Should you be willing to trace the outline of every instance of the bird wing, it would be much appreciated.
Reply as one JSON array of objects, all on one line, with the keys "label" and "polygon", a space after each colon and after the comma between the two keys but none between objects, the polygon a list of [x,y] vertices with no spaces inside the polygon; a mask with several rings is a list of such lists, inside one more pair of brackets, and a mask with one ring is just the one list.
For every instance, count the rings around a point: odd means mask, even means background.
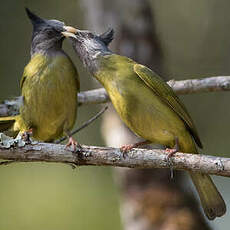
[{"label": "bird wing", "polygon": [[25,70],[23,74],[23,75],[20,81],[20,87],[22,90],[22,88],[27,76],[25,73]]},{"label": "bird wing", "polygon": [[[45,67],[43,65],[39,70],[39,71],[37,69],[33,69],[35,70],[33,71],[28,70],[30,71],[27,70],[31,68],[29,68],[30,66],[31,61],[30,63],[29,61],[29,63],[24,69],[24,71],[22,77],[20,81],[20,87],[22,91],[22,89],[24,84],[27,79],[36,75],[38,72],[42,72]],[[31,64],[32,66],[33,64],[33,63]]]},{"label": "bird wing", "polygon": [[[80,91],[80,83],[79,76],[77,70],[76,71],[75,77],[76,83],[76,84],[78,92]],[[74,68],[76,69],[75,66]]]},{"label": "bird wing", "polygon": [[183,120],[186,125],[186,126],[192,135],[198,146],[201,148],[203,147],[197,131],[193,122],[185,107],[177,96],[172,89],[167,83],[163,81],[163,79],[151,70],[148,68],[142,65],[138,64],[134,64],[134,71],[155,94],[156,95],[166,104]]},{"label": "bird wing", "polygon": [[33,57],[24,69],[24,71],[22,77],[20,81],[20,88],[22,89],[24,84],[27,79],[35,76],[40,73],[41,73],[48,67],[51,62],[51,60],[48,60],[43,57],[40,55],[35,55],[37,56]]}]

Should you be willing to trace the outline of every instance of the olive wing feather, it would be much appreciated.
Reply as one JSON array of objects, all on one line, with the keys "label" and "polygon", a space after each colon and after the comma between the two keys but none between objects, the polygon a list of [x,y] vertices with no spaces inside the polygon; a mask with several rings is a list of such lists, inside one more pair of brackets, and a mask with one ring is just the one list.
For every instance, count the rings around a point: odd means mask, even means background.
[{"label": "olive wing feather", "polygon": [[167,83],[163,81],[163,79],[151,70],[148,68],[144,66],[139,64],[135,64],[134,66],[134,70],[135,72],[154,93],[156,95],[176,113],[183,121],[199,147],[201,148],[203,147],[197,131],[195,126],[192,120],[185,107],[177,96],[172,89]]}]

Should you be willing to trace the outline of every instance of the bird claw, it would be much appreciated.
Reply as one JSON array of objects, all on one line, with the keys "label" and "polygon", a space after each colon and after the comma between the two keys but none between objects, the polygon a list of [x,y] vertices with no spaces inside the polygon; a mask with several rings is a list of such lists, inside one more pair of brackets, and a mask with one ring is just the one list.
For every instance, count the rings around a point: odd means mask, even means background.
[{"label": "bird claw", "polygon": [[31,136],[33,132],[32,133],[32,129],[30,129],[22,133],[22,140],[27,144],[31,144],[32,142],[30,138],[30,136]]},{"label": "bird claw", "polygon": [[127,145],[124,145],[120,147],[120,151],[122,152],[123,158],[126,158],[128,155],[128,151],[129,151],[133,148],[135,147],[131,144]]},{"label": "bird claw", "polygon": [[137,142],[138,143],[123,145],[124,146],[120,147],[120,151],[123,153],[123,157],[126,158],[128,154],[126,153],[129,151],[133,149],[133,148],[137,148],[144,145],[152,143],[150,141],[146,140],[145,141]]},{"label": "bird claw", "polygon": [[120,147],[120,149],[122,152],[126,152],[130,151],[133,147],[133,145],[129,144],[131,145],[124,145]]},{"label": "bird claw", "polygon": [[177,152],[179,151],[175,148],[171,149],[170,148],[166,148],[165,150],[168,154],[167,157],[169,158],[173,157],[176,152]]},{"label": "bird claw", "polygon": [[178,150],[176,149],[165,148],[167,149],[165,150],[168,154],[167,153],[166,160],[168,165],[170,169],[170,177],[172,180],[174,176],[173,169],[173,163],[171,159]]},{"label": "bird claw", "polygon": [[71,146],[73,150],[70,151],[75,152],[81,152],[82,148],[80,144],[75,140],[71,137],[70,136],[68,143],[66,144],[66,148],[70,147],[71,149]]}]

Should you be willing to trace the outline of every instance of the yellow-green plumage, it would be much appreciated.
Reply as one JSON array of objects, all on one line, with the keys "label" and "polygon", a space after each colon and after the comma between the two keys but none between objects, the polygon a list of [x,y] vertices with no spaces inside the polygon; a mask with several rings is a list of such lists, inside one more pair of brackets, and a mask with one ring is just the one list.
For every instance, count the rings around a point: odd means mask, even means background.
[{"label": "yellow-green plumage", "polygon": [[[24,70],[20,85],[22,98],[20,108],[20,113],[18,116],[5,118],[0,118],[0,132],[11,126],[11,131],[25,132],[32,129],[32,134],[33,138],[43,141],[51,141],[65,134],[69,135],[76,119],[77,101],[77,94],[79,90],[79,83],[77,71],[74,65],[68,56],[64,52],[62,49],[62,45],[64,38],[61,32],[65,31],[65,24],[57,20],[47,20],[39,17],[26,8],[26,12],[33,26],[31,46],[31,59]],[[70,137],[70,145],[76,145],[75,141]]]},{"label": "yellow-green plumage", "polygon": [[[156,74],[145,66],[141,65],[126,57],[114,54],[108,49],[108,45],[113,39],[113,30],[109,30],[101,35],[96,35],[89,31],[83,31],[75,29],[67,33],[62,33],[67,37],[69,37],[75,50],[83,63],[88,69],[101,83],[105,87],[116,110],[126,125],[135,133],[149,142],[154,143],[159,143],[168,147],[173,148],[177,142],[180,151],[186,153],[198,153],[195,143],[202,148],[202,145],[195,127],[192,120],[185,107],[170,87]],[[224,215],[226,211],[225,203],[210,177],[207,175],[191,172],[190,175],[197,190],[206,216],[210,219]]]},{"label": "yellow-green plumage", "polygon": [[[171,88],[156,74],[145,66],[141,65],[126,57],[111,54],[97,57],[97,61],[99,68],[94,72],[94,76],[101,82],[107,91],[116,110],[126,125],[135,133],[139,136],[153,143],[158,143],[173,148],[175,145],[175,139],[178,138],[180,151],[187,153],[198,153],[194,141],[195,140],[198,146],[202,147],[198,134],[192,120],[185,107],[180,101]],[[190,173],[192,179],[196,187],[200,197],[202,205],[206,214],[209,219],[213,219],[218,216],[222,216],[226,211],[225,203],[211,179],[210,176],[197,173]]]},{"label": "yellow-green plumage", "polygon": [[20,108],[20,115],[15,117],[16,121],[14,125],[13,129],[22,132],[26,131],[32,128],[33,132],[33,138],[44,141],[51,141],[63,135],[63,133],[70,131],[72,128],[76,119],[77,105],[77,93],[79,90],[79,84],[77,72],[75,67],[69,58],[64,53],[60,52],[52,55],[35,54],[24,70],[23,76],[20,83],[23,99],[23,103]]},{"label": "yellow-green plumage", "polygon": [[23,106],[21,106],[20,113],[25,124],[26,129],[33,128],[33,137],[40,140],[47,141],[53,140],[63,135],[63,132],[70,131],[74,124],[76,118],[77,100],[77,93],[79,90],[79,83],[77,73],[75,67],[67,56],[60,52],[54,56],[45,56],[41,54],[36,54],[25,68],[22,80],[21,81],[21,85],[23,100]]},{"label": "yellow-green plumage", "polygon": [[[145,67],[136,63],[130,59],[117,55],[109,55],[101,58],[99,71],[95,73],[96,78],[101,82],[109,94],[109,95],[114,106],[124,122],[138,135],[154,143],[158,143],[172,147],[175,145],[175,136],[180,140],[180,148],[187,149],[194,145],[193,141],[190,134],[185,125],[184,119],[179,117],[179,112],[175,112],[175,110],[180,111],[181,117],[186,118],[188,122],[194,130],[196,132],[193,124],[189,116],[177,98],[166,92],[160,90],[160,86],[164,90],[164,86],[171,94],[171,90],[165,87],[166,84],[161,80],[149,75],[149,79],[146,78],[145,72],[153,74],[153,72]],[[164,96],[168,94],[168,99]],[[153,81],[150,80],[151,76]]]}]

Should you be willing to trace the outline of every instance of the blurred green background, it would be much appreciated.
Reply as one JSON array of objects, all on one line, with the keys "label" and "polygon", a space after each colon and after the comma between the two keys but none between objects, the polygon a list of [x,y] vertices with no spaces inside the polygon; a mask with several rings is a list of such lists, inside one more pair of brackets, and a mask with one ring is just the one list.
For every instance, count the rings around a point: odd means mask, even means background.
[{"label": "blurred green background", "polygon": [[[65,165],[51,164],[26,163],[0,167],[0,229],[9,230],[34,230],[41,229],[58,230],[65,229],[69,230],[76,229],[114,229],[118,230],[122,228],[119,216],[119,191],[114,183],[111,169],[99,167],[84,167],[74,170]],[[230,2],[226,0],[208,0],[200,1],[184,0],[164,1],[150,0],[155,22],[156,33],[160,42],[162,51],[162,72],[171,79],[184,79],[223,75],[230,75],[230,16],[229,12]],[[0,47],[1,51],[0,60],[0,100],[20,95],[19,83],[24,67],[29,60],[30,51],[31,25],[25,14],[24,7],[26,6],[41,16],[47,18],[56,18],[70,24],[84,28],[84,10],[78,0],[21,1],[15,0],[1,1],[0,14],[0,31],[1,37]],[[230,92],[223,92],[186,96],[182,97],[197,126],[205,147],[204,151],[209,154],[229,156],[230,109],[229,104]],[[100,119],[93,124],[76,135],[80,143],[94,145],[102,145],[103,143],[100,133]],[[81,80],[81,90],[86,90],[95,87],[94,80],[83,70],[69,43],[65,42],[64,47],[78,67]],[[229,209],[230,200],[230,187],[229,179],[220,177],[214,177],[218,188],[222,193]],[[88,106],[79,108],[77,125],[84,121],[101,108],[97,106]],[[228,229],[230,216],[228,211],[225,216],[213,222],[215,229]],[[105,23],[105,27],[109,26]]]}]

